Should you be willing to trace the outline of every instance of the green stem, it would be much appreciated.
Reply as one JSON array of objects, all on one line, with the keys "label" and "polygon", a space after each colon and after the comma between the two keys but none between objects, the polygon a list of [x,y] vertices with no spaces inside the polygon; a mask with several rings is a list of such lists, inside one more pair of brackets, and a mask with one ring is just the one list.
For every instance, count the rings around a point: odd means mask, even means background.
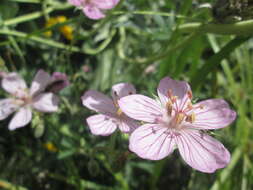
[{"label": "green stem", "polygon": [[63,4],[61,5],[62,6],[58,5],[54,7],[50,7],[42,11],[38,11],[33,13],[28,14],[14,18],[3,21],[0,25],[1,26],[8,26],[21,23],[24,22],[25,22],[39,18],[45,14],[48,14],[54,11],[55,10],[62,10],[66,9],[71,8],[71,5],[67,4]]},{"label": "green stem", "polygon": [[22,38],[29,40],[35,41],[50,46],[58,48],[63,49],[74,52],[81,52],[81,51],[78,47],[65,45],[66,44],[61,43],[51,40],[48,39],[35,36],[31,36],[25,33],[13,30],[3,29],[1,31],[0,29],[0,34],[16,36]]},{"label": "green stem", "polygon": [[0,188],[3,188],[7,190],[29,190],[26,188],[21,186],[17,186],[10,183],[6,181],[0,179]]},{"label": "green stem", "polygon": [[182,15],[178,15],[171,13],[164,12],[148,11],[112,11],[111,14],[114,15],[130,14],[139,15],[156,15],[168,17],[173,17],[171,16],[178,18],[186,18],[186,17]]},{"label": "green stem", "polygon": [[253,34],[253,19],[249,20],[234,23],[228,24],[209,23],[207,24],[199,23],[199,22],[183,24],[181,25],[177,28],[180,32],[185,33],[191,33],[197,30],[199,30],[203,32],[204,33],[210,33],[228,35],[249,35]]}]

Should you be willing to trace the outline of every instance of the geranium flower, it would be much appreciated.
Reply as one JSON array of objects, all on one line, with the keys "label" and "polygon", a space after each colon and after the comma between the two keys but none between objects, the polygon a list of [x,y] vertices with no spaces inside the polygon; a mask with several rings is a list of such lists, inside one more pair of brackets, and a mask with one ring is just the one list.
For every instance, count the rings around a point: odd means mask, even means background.
[{"label": "geranium flower", "polygon": [[104,12],[113,8],[119,3],[119,0],[68,0],[69,3],[77,7],[81,8],[83,12],[88,18],[96,20],[99,19],[104,18],[105,16]]},{"label": "geranium flower", "polygon": [[119,99],[123,97],[131,94],[135,94],[136,92],[135,88],[131,84],[127,83],[120,83],[112,86],[112,95],[113,99],[111,99],[105,95],[101,93],[94,90],[89,90],[81,97],[83,105],[92,110],[100,113],[87,118],[87,122],[92,134],[97,135],[107,136],[111,134],[118,128],[125,133],[131,133],[137,126],[134,120],[126,116],[119,108],[118,103]]},{"label": "geranium flower", "polygon": [[131,134],[129,147],[131,151],[135,153],[141,158],[153,160],[159,160],[164,158],[173,152],[176,146],[185,162],[195,169],[203,172],[212,173],[217,169],[225,167],[230,162],[230,154],[226,148],[218,141],[205,133],[205,130],[219,129],[227,126],[236,119],[236,112],[230,109],[228,104],[223,99],[211,99],[200,102],[194,105],[192,103],[192,93],[188,83],[181,81],[176,81],[167,77],[161,80],[157,90],[160,101],[158,101],[142,95],[131,95],[120,99],[119,104],[120,108],[125,114],[134,119],[143,121],[147,123],[139,127]]},{"label": "geranium flower", "polygon": [[[39,70],[36,75],[31,85],[31,89],[28,89],[26,84],[24,80],[15,72],[2,74],[2,79],[1,84],[3,89],[11,95],[11,98],[1,99],[0,102],[0,121],[6,118],[13,113],[16,112],[14,116],[11,120],[9,124],[9,130],[14,130],[18,128],[23,127],[31,121],[32,117],[32,108],[40,112],[56,112],[58,109],[58,101],[59,103],[58,97],[49,91],[45,92],[46,88],[50,85],[54,88],[58,88],[56,87],[60,84],[54,82],[58,81],[53,77],[52,77],[47,73],[42,70]],[[65,81],[66,79],[61,78]]]}]

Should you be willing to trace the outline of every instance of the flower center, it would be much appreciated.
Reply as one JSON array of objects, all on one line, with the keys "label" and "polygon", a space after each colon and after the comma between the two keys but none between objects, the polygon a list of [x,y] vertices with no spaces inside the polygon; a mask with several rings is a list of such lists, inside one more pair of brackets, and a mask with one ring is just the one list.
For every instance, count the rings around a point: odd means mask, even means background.
[{"label": "flower center", "polygon": [[168,127],[174,129],[180,130],[183,126],[182,124],[186,122],[191,123],[191,124],[195,122],[195,115],[194,110],[199,109],[203,109],[203,107],[202,105],[194,107],[191,102],[192,98],[192,94],[191,91],[188,91],[186,97],[181,100],[180,100],[183,105],[182,105],[179,107],[178,103],[179,105],[178,97],[174,95],[172,90],[170,88],[168,91],[168,101],[166,104],[166,111],[163,117],[163,123],[165,123],[166,127]]},{"label": "flower center", "polygon": [[32,98],[29,94],[27,89],[23,89],[25,90],[17,92],[14,95],[14,101],[13,103],[19,106],[24,106],[28,104],[32,103]]}]

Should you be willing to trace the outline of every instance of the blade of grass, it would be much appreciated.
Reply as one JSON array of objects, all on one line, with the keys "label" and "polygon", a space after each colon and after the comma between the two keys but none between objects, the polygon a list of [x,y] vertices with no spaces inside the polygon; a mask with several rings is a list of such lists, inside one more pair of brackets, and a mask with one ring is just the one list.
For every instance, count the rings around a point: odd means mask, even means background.
[{"label": "blade of grass", "polygon": [[15,185],[8,182],[4,180],[0,179],[0,187],[5,189],[8,190],[29,190],[27,188],[20,186]]},{"label": "blade of grass", "polygon": [[203,67],[198,70],[195,74],[192,79],[192,83],[193,89],[197,89],[201,84],[205,82],[205,80],[209,73],[213,72],[219,65],[221,61],[229,56],[231,52],[232,52],[238,47],[249,39],[251,37],[236,37],[236,38],[232,40],[223,47],[220,51],[215,54],[207,61]]}]

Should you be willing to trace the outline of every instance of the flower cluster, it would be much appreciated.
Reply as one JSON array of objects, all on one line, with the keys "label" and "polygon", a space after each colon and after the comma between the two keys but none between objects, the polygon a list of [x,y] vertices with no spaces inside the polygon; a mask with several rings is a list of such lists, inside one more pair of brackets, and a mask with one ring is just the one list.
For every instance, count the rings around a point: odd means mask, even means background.
[{"label": "flower cluster", "polygon": [[11,115],[12,113],[16,112],[9,124],[9,129],[14,130],[18,128],[23,127],[31,122],[32,116],[32,109],[36,110],[40,112],[56,112],[58,109],[59,98],[54,94],[58,92],[62,89],[66,87],[69,83],[66,75],[62,73],[56,72],[51,76],[43,70],[39,70],[35,76],[32,82],[30,89],[28,89],[26,84],[24,80],[18,74],[14,72],[8,73],[1,72],[1,86],[6,92],[10,94],[10,98],[2,99],[0,101],[0,120],[4,119]]},{"label": "flower cluster", "polygon": [[[154,160],[159,160],[164,158],[170,154],[177,148],[185,162],[192,167],[202,172],[211,173],[218,169],[226,166],[230,160],[230,154],[226,148],[218,141],[206,133],[206,131],[226,127],[234,121],[236,117],[235,111],[231,110],[226,102],[221,99],[209,99],[192,105],[192,93],[189,84],[185,82],[173,80],[169,76],[160,81],[157,91],[159,99],[153,99],[143,95],[135,94],[135,90],[132,85],[125,83],[114,85],[112,89],[112,94],[113,100],[98,92],[94,91],[87,91],[82,98],[83,105],[95,111],[100,113],[87,119],[88,126],[93,134],[98,135],[108,135],[115,131],[117,127],[123,132],[130,133],[129,144],[129,149],[140,157],[145,159]],[[139,125],[135,120],[142,121]]]},{"label": "flower cluster", "polygon": [[[68,40],[72,40],[73,38],[73,27],[69,25],[64,25],[60,27],[59,28],[59,32]],[[58,17],[53,17],[48,19],[45,25],[46,28],[49,28],[57,24],[59,24],[63,23],[67,21],[67,18],[64,16],[56,16]],[[52,35],[52,31],[50,30],[44,33],[47,37],[51,37]]]},{"label": "flower cluster", "polygon": [[[106,136],[111,134],[118,128],[121,132],[129,134],[129,149],[141,158],[152,160],[159,160],[164,158],[172,153],[177,148],[184,161],[193,168],[202,172],[211,173],[220,168],[224,168],[230,162],[230,154],[226,148],[217,140],[207,134],[206,130],[213,130],[226,127],[235,120],[236,114],[223,99],[213,99],[205,100],[195,104],[192,103],[192,92],[189,84],[183,81],[178,81],[166,77],[161,80],[157,89],[158,98],[154,99],[140,94],[136,94],[136,90],[132,84],[126,83],[121,83],[117,84],[112,87],[112,99],[97,91],[91,90],[85,92],[81,99],[84,106],[98,113],[86,119],[90,130],[92,134]],[[43,70],[39,70],[32,82],[29,90],[24,80],[16,72],[10,73],[0,72],[1,84],[2,88],[11,96],[0,100],[0,120],[4,119],[16,112],[9,124],[9,129],[13,130],[27,125],[32,120],[32,110],[43,112],[57,112],[59,100],[55,94],[64,88],[69,85],[67,77],[64,73],[54,72],[51,76]]]}]

